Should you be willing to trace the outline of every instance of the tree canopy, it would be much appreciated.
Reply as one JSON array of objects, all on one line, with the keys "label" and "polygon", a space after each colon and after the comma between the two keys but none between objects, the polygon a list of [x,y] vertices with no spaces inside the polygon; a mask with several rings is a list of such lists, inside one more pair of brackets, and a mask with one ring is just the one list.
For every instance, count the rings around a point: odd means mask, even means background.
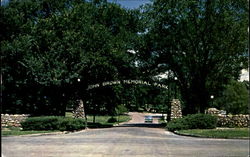
[{"label": "tree canopy", "polygon": [[231,80],[229,84],[227,84],[220,97],[216,98],[215,101],[214,106],[217,108],[222,109],[226,111],[231,114],[248,114],[249,110],[249,90],[247,87],[248,84],[249,86],[249,81],[247,84],[243,82],[239,82],[234,80]]},{"label": "tree canopy", "polygon": [[[6,6],[1,7],[1,13],[4,18],[0,23],[5,26],[1,38],[1,43],[3,67],[2,73],[4,90],[3,89],[4,96],[7,100],[11,99],[12,92],[18,89],[23,90],[25,88],[20,88],[19,83],[25,86],[42,88],[36,92],[41,92],[44,87],[44,96],[52,99],[56,98],[55,103],[61,102],[62,96],[66,93],[74,95],[82,96],[84,91],[88,84],[92,84],[98,81],[113,80],[121,76],[117,73],[125,73],[130,74],[133,66],[133,57],[126,51],[132,47],[135,36],[139,28],[137,25],[138,18],[134,11],[129,11],[121,8],[117,5],[113,3],[101,2],[92,2],[64,0],[56,1],[49,0],[39,1],[24,0],[22,1],[12,1]],[[23,96],[21,91],[12,99],[19,99],[23,101]],[[34,100],[36,104],[41,100]],[[31,94],[26,91],[28,95]],[[21,102],[24,104],[28,102]],[[21,107],[17,105],[16,108]]]},{"label": "tree canopy", "polygon": [[233,79],[238,80],[240,71],[243,67],[247,67],[248,49],[248,2],[244,0],[237,1],[227,0],[217,0],[219,1],[205,0],[189,1],[181,0],[177,1],[173,0],[163,1],[165,0],[154,0],[153,4],[145,6],[142,10],[145,17],[145,23],[144,44],[139,55],[146,62],[153,59],[151,67],[157,71],[162,72],[172,72],[178,79],[178,85],[186,105],[184,109],[184,113],[204,112],[205,108],[209,107],[210,95],[215,95],[222,90],[223,84],[227,84],[228,80]]},{"label": "tree canopy", "polygon": [[[7,4],[0,7],[1,43],[1,80],[3,103],[3,112],[43,114],[63,115],[65,111],[65,106],[70,102],[80,98],[86,102],[90,110],[96,110],[96,106],[110,112],[115,112],[116,105],[125,104],[131,108],[148,108],[148,104],[153,108],[163,112],[167,110],[166,104],[176,94],[184,103],[184,114],[202,112],[211,105],[210,95],[220,96],[229,94],[224,90],[231,81],[238,79],[241,69],[248,67],[248,19],[249,13],[248,2],[244,0],[198,0],[194,1],[178,0],[155,0],[139,9],[127,10],[114,3],[110,3],[104,0],[95,0],[91,1],[85,0],[12,0]],[[132,79],[155,80],[155,76],[167,72],[167,78],[160,81],[169,85],[169,91],[161,91],[144,87],[133,88],[119,85],[89,92],[85,90],[88,85],[113,80]]]}]

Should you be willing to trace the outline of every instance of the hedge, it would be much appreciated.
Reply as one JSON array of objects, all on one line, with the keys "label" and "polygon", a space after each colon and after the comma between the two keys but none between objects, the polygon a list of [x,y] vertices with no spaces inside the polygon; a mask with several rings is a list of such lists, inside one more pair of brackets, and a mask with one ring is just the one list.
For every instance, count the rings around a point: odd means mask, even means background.
[{"label": "hedge", "polygon": [[170,131],[180,130],[193,129],[211,129],[216,128],[217,124],[217,117],[211,115],[203,114],[192,114],[194,115],[189,115],[182,118],[176,119],[175,119],[171,121],[167,124],[167,129]]},{"label": "hedge", "polygon": [[22,125],[23,130],[53,130],[68,131],[79,130],[85,128],[84,121],[84,119],[76,118],[78,119],[71,118],[52,116],[46,116],[42,117],[30,117],[25,120],[26,121],[21,122],[21,127]]}]

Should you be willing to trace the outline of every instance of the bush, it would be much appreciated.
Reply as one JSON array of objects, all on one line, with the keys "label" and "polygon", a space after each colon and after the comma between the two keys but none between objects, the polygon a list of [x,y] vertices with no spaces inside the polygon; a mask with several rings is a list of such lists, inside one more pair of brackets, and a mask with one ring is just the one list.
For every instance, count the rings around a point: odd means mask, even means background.
[{"label": "bush", "polygon": [[58,121],[59,117],[51,116],[46,116],[44,117],[31,117],[26,119],[25,121],[21,122],[22,128],[25,130],[53,130],[57,129],[59,124]]},{"label": "bush", "polygon": [[167,129],[170,131],[180,130],[191,129],[211,129],[216,128],[217,122],[217,117],[211,115],[201,114],[192,114],[194,115],[189,115],[185,117],[177,119],[170,121],[167,125]]},{"label": "bush", "polygon": [[167,128],[169,131],[182,130],[188,129],[188,125],[186,119],[184,118],[177,118],[179,119],[175,119],[173,120],[168,123],[167,124]]},{"label": "bush", "polygon": [[107,122],[109,123],[113,123],[117,122],[117,119],[113,117],[109,118]]},{"label": "bush", "polygon": [[23,130],[53,130],[68,131],[79,130],[84,128],[84,120],[82,119],[77,119],[61,117],[51,116],[46,116],[42,117],[31,117],[22,122],[21,123]]},{"label": "bush", "polygon": [[188,124],[190,130],[191,129],[211,129],[216,128],[217,124],[217,117],[211,115],[205,114],[192,114],[194,115],[190,115],[186,116],[186,120]]},{"label": "bush", "polygon": [[79,119],[78,117],[78,119],[68,118],[63,118],[65,119],[61,119],[59,130],[62,131],[66,131],[64,130],[70,131],[83,129],[85,127],[84,123],[85,123],[83,119]]}]

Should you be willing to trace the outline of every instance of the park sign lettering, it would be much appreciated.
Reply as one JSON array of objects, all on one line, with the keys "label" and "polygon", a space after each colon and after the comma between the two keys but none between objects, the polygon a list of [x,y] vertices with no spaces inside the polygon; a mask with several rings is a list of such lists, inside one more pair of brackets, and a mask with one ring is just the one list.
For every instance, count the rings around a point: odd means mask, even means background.
[{"label": "park sign lettering", "polygon": [[110,81],[96,84],[90,85],[88,86],[87,90],[94,89],[92,88],[97,88],[101,87],[114,85],[121,84],[129,84],[144,85],[153,86],[161,88],[167,89],[169,88],[165,85],[157,83],[151,83],[147,81],[139,80],[118,80],[116,81]]}]

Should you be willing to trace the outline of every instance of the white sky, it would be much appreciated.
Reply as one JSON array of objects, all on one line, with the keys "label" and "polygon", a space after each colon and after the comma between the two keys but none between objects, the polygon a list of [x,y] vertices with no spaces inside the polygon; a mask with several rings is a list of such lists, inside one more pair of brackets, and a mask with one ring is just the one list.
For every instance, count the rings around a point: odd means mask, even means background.
[{"label": "white sky", "polygon": [[243,69],[241,72],[241,76],[239,81],[241,81],[241,82],[245,80],[248,81],[249,81],[249,69]]},{"label": "white sky", "polygon": [[[241,73],[239,81],[241,82],[245,80],[248,81],[249,81],[249,69],[244,69],[240,71],[242,72]],[[157,77],[160,79],[167,78],[168,76],[166,73],[165,74],[161,74],[156,76]]]}]

